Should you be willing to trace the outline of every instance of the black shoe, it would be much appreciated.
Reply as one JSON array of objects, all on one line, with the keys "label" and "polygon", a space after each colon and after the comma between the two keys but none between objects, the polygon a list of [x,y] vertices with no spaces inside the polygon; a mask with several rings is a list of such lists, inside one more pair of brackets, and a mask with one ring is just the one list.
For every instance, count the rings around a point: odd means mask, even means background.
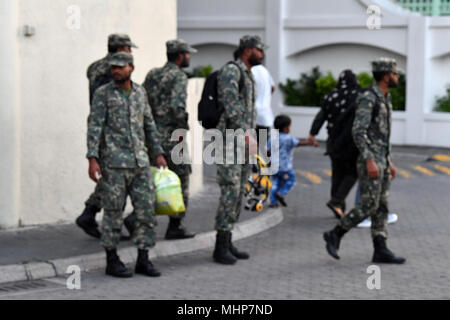
[{"label": "black shoe", "polygon": [[279,202],[280,202],[282,206],[287,207],[287,204],[284,197],[279,193],[276,193],[275,196]]},{"label": "black shoe", "polygon": [[168,240],[172,240],[187,239],[195,237],[195,234],[188,233],[185,228],[181,225],[181,219],[170,218],[168,228],[165,235],[165,239]]},{"label": "black shoe", "polygon": [[229,250],[232,255],[238,259],[241,259],[245,260],[250,258],[249,254],[246,252],[240,251],[233,245],[232,240],[232,234],[230,231],[229,242]]},{"label": "black shoe", "polygon": [[340,259],[338,252],[340,245],[340,241],[343,236],[347,231],[345,231],[342,227],[338,226],[332,230],[324,233],[323,237],[326,242],[326,247],[327,251],[330,255],[336,259]]},{"label": "black shoe", "polygon": [[98,225],[96,221],[95,222],[95,217],[96,213],[100,211],[101,209],[94,206],[91,206],[87,205],[84,210],[82,214],[75,220],[76,224],[86,233],[91,236],[96,238],[100,238],[101,234],[99,230],[98,229]]},{"label": "black shoe", "polygon": [[237,260],[230,252],[230,242],[231,232],[228,232],[218,231],[216,237],[215,249],[213,254],[213,258],[215,262],[222,264],[229,265],[235,264]]},{"label": "black shoe", "polygon": [[386,240],[381,236],[377,236],[373,239],[374,247],[374,253],[373,257],[372,262],[377,263],[400,264],[406,263],[406,259],[402,257],[396,257],[393,252],[392,252],[387,248],[386,244]]},{"label": "black shoe", "polygon": [[139,249],[138,252],[138,256],[135,268],[135,273],[145,275],[151,277],[160,277],[161,273],[154,267],[152,263],[148,258],[148,251]]},{"label": "black shoe", "polygon": [[133,211],[128,217],[124,219],[124,225],[127,230],[129,234],[129,235],[130,240],[133,236],[137,219],[136,215],[137,214]]},{"label": "black shoe", "polygon": [[280,206],[280,204],[278,203],[274,204],[270,204],[269,207],[270,208],[279,208]]},{"label": "black shoe", "polygon": [[123,278],[128,278],[133,276],[132,272],[128,269],[126,267],[119,258],[115,249],[111,249],[113,250],[106,250],[107,258],[106,274],[114,277]]}]

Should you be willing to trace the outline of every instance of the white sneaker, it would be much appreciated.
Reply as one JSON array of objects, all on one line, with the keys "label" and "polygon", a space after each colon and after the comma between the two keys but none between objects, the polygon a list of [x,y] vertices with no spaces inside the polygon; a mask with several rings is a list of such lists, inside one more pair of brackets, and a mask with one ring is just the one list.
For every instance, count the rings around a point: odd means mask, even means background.
[{"label": "white sneaker", "polygon": [[366,219],[357,225],[358,228],[370,228],[371,226],[371,222],[370,218],[368,218]]},{"label": "white sneaker", "polygon": [[[359,224],[356,226],[359,228],[370,228],[371,226],[371,222],[370,218],[367,218]],[[388,215],[388,219],[387,223],[390,224],[396,223],[398,220],[398,215],[394,213],[389,213]]]},{"label": "white sneaker", "polygon": [[388,216],[388,222],[386,223],[391,224],[392,224],[398,221],[398,215],[394,213],[389,213]]}]

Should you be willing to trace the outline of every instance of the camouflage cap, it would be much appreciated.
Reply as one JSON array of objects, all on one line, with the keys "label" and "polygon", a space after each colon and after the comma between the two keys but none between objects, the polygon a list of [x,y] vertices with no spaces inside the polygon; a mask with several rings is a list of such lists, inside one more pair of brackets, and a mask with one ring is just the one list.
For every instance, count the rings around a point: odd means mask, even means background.
[{"label": "camouflage cap", "polygon": [[134,60],[132,55],[130,53],[124,52],[117,52],[112,55],[109,61],[109,64],[112,66],[116,66],[123,67],[127,65],[128,64],[133,64]]},{"label": "camouflage cap", "polygon": [[397,63],[395,59],[391,58],[382,57],[372,62],[372,71],[375,72],[393,72],[399,74],[405,74],[402,70],[398,68]]},{"label": "camouflage cap", "polygon": [[184,40],[180,39],[175,39],[177,40],[171,40],[166,42],[167,52],[168,54],[175,53],[184,52],[195,53],[198,51],[197,50],[193,48]]},{"label": "camouflage cap", "polygon": [[239,48],[242,49],[243,49],[248,47],[257,48],[264,51],[269,47],[263,43],[261,37],[257,35],[245,35],[247,36],[243,36],[240,40]]},{"label": "camouflage cap", "polygon": [[110,34],[108,38],[108,45],[113,46],[119,47],[122,46],[128,46],[136,48],[138,48],[131,40],[129,36],[126,34]]}]

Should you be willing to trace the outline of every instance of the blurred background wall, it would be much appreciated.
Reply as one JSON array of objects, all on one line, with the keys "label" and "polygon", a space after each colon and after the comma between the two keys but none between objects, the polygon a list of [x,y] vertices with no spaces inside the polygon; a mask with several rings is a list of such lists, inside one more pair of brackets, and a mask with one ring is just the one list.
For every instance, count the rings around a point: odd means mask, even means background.
[{"label": "blurred background wall", "polygon": [[[325,76],[330,71],[335,79],[343,69],[352,69],[355,73],[366,72],[371,73],[371,61],[382,56],[395,58],[402,69],[406,71],[405,111],[394,111],[392,139],[393,144],[450,147],[450,112],[435,112],[437,97],[443,97],[450,103],[450,94],[446,92],[450,82],[450,44],[447,40],[450,35],[450,8],[446,0],[411,0],[407,1],[387,0],[253,0],[249,1],[233,0],[224,1],[208,0],[178,0],[178,34],[199,48],[199,53],[193,60],[193,67],[209,65],[216,69],[230,60],[241,36],[245,34],[259,34],[270,47],[267,51],[265,63],[277,84],[285,83],[288,78],[298,80],[301,73],[310,73],[316,65]],[[279,87],[272,100],[275,113],[289,114],[294,120],[293,134],[303,138],[308,134],[312,120],[318,111],[318,107],[301,105],[287,106]],[[326,139],[326,130],[322,130],[318,138]],[[412,12],[420,9],[424,12]]]},{"label": "blurred background wall", "polygon": [[90,63],[107,55],[107,36],[112,33],[128,33],[139,48],[134,50],[136,70],[133,75],[133,81],[142,83],[149,69],[164,64],[166,60],[165,41],[177,37],[177,0],[95,0],[1,0],[0,5],[0,39],[2,46],[0,53],[0,64],[2,72],[0,83],[1,110],[0,117],[0,168],[1,172],[0,189],[0,227],[11,227],[44,223],[71,221],[83,210],[85,201],[94,188],[94,183],[90,181],[87,174],[86,145],[87,117],[89,113],[87,69]]}]

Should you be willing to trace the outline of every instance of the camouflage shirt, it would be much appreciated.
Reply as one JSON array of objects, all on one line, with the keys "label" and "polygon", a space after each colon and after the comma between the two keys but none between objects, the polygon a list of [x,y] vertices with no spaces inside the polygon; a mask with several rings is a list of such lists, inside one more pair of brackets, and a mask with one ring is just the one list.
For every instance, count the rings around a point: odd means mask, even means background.
[{"label": "camouflage shirt", "polygon": [[[354,141],[360,153],[360,157],[365,161],[371,159],[383,164],[390,164],[390,134],[392,119],[392,100],[389,92],[385,98],[377,83],[373,83],[370,90],[366,90],[359,94],[357,101],[357,107],[352,131]],[[373,118],[373,112],[374,107],[378,108],[377,116]]]},{"label": "camouflage shirt", "polygon": [[106,84],[113,80],[111,72],[111,67],[108,62],[112,54],[108,54],[107,56],[102,59],[95,62],[90,65],[87,70],[87,77],[89,81],[89,93],[90,103],[92,106],[92,102],[96,89]]},{"label": "camouflage shirt", "polygon": [[147,101],[147,96],[143,87],[133,82],[129,98],[125,95],[122,88],[113,81],[99,88],[95,93],[88,121],[88,129],[87,142],[88,148],[87,159],[92,157],[99,158],[106,165],[111,168],[126,168],[145,167],[149,165],[148,149],[153,157],[163,153],[160,136],[155,125],[150,107]]},{"label": "camouflage shirt", "polygon": [[[244,130],[256,128],[255,90],[254,82],[252,74],[242,60],[238,59],[237,63],[239,67],[233,64],[227,64],[219,71],[218,80],[218,102],[225,109],[222,115],[217,128],[222,131],[226,129],[242,129]],[[240,92],[239,88],[240,76],[243,76],[245,85]]]},{"label": "camouflage shirt", "polygon": [[151,106],[154,119],[159,131],[163,138],[164,144],[171,144],[170,140],[172,132],[177,129],[189,129],[188,122],[188,114],[186,110],[186,105],[188,78],[184,72],[175,64],[171,62],[167,62],[162,68],[156,68],[150,71],[147,75],[143,85],[147,92],[149,101]]}]

